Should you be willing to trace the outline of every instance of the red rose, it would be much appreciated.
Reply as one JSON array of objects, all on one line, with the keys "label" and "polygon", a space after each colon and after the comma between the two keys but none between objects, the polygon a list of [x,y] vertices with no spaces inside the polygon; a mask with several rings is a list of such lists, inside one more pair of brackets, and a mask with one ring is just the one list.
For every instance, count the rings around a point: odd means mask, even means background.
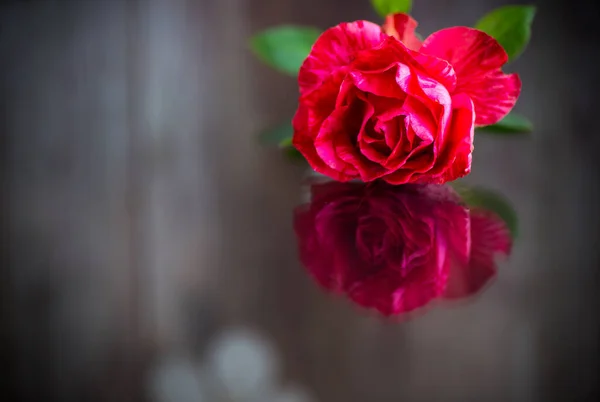
[{"label": "red rose", "polygon": [[447,186],[412,184],[401,186],[393,186],[383,182],[369,183],[349,183],[329,182],[311,186],[312,202],[296,209],[294,225],[298,238],[300,259],[317,281],[328,290],[344,294],[361,306],[373,308],[386,315],[409,312],[440,298],[461,298],[475,293],[495,275],[494,253],[510,253],[511,239],[505,224],[492,213],[479,210],[471,211],[462,205],[455,192]]},{"label": "red rose", "polygon": [[340,181],[359,179],[366,182],[380,178],[392,184],[417,183],[443,183],[470,173],[474,126],[494,124],[507,114],[514,105],[520,92],[520,80],[516,74],[506,75],[500,69],[507,60],[507,54],[496,40],[483,32],[468,27],[455,27],[435,32],[422,43],[413,33],[417,23],[405,13],[389,16],[383,28],[368,21],[343,23],[324,32],[317,40],[299,72],[300,100],[293,122],[294,130],[293,145],[301,152],[316,171]]}]

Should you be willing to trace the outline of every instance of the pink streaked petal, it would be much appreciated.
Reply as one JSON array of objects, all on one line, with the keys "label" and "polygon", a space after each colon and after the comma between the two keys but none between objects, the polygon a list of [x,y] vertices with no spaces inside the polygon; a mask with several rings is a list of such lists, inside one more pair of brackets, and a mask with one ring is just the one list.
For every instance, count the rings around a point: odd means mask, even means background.
[{"label": "pink streaked petal", "polygon": [[405,114],[398,114],[390,118],[386,118],[383,116],[378,116],[378,119],[375,128],[383,132],[384,142],[391,153],[398,145],[400,141],[406,142],[406,133],[408,120],[407,120]]},{"label": "pink streaked petal", "polygon": [[382,141],[373,142],[375,141],[368,142],[359,137],[358,142],[360,151],[363,155],[371,161],[380,164],[381,164],[387,159],[386,151],[390,152]]},{"label": "pink streaked petal", "polygon": [[465,93],[470,96],[474,103],[477,125],[487,125],[496,123],[510,111],[516,102],[520,92],[521,84],[517,74],[508,75],[501,72],[501,67],[508,61],[508,56],[502,47],[495,39],[483,32],[472,28],[464,27],[454,27],[441,30],[430,35],[425,41],[420,51],[446,60],[453,66],[458,78],[455,93]]},{"label": "pink streaked petal", "polygon": [[403,76],[417,72],[424,76],[430,77],[444,86],[452,93],[456,85],[456,75],[452,65],[445,60],[438,58],[434,56],[413,51],[407,48],[403,43],[392,37],[388,37],[382,45],[373,49],[360,52],[351,67],[353,71],[363,71],[375,73],[380,73],[389,69],[395,65],[402,64],[408,67]]},{"label": "pink streaked petal", "polygon": [[336,101],[343,81],[339,77],[332,75],[329,79],[324,82],[320,87],[300,97],[299,104],[311,109],[314,117],[311,121],[314,125],[318,125],[333,112],[336,106]]},{"label": "pink streaked petal", "polygon": [[438,128],[438,124],[429,107],[413,97],[408,96],[404,104],[404,109],[409,117],[409,123],[415,134],[415,135],[428,144],[432,142],[437,135]]},{"label": "pink streaked petal", "polygon": [[404,138],[400,138],[383,164],[388,171],[392,172],[404,166],[405,162],[409,157],[411,152],[414,148],[411,147],[407,138],[406,131],[401,133]]},{"label": "pink streaked petal", "polygon": [[[406,96],[402,86],[397,83],[396,78],[397,76],[396,65],[392,65],[388,70],[371,72],[355,71],[351,72],[350,75],[354,83],[354,85],[362,91],[382,97],[398,99],[402,99]],[[405,66],[408,75],[408,67]]]},{"label": "pink streaked petal", "polygon": [[[390,155],[385,162],[384,166],[390,171],[394,171],[402,168],[405,170],[411,171],[414,173],[424,170],[429,170],[431,163],[427,163],[427,159],[431,159],[433,161],[434,157],[431,144],[424,143],[423,141],[417,142],[410,144],[408,138],[406,138],[400,140]],[[411,127],[406,131],[414,136]],[[420,164],[413,163],[410,167],[411,161],[422,163]],[[419,155],[423,155],[424,159],[418,158]],[[415,157],[417,157],[419,161],[414,161]]]},{"label": "pink streaked petal", "polygon": [[344,106],[338,106],[321,124],[318,133],[314,139],[314,147],[322,162],[330,168],[338,172],[337,177],[344,176],[344,181],[359,178],[364,181],[371,181],[386,173],[385,169],[378,164],[370,160],[364,155],[356,144],[359,135],[363,130],[368,120],[373,114],[373,107],[355,94],[352,90],[348,90]]},{"label": "pink streaked petal", "polygon": [[498,70],[488,74],[477,81],[474,76],[468,87],[464,87],[464,93],[467,93],[473,101],[475,107],[476,117],[475,124],[478,126],[483,126],[495,124],[509,113],[513,108],[516,103],[521,91],[521,82],[518,74],[505,74]]},{"label": "pink streaked petal", "polygon": [[438,156],[435,167],[431,169],[430,174],[440,177],[442,182],[454,180],[467,175],[471,170],[471,157],[473,150],[473,136],[475,132],[474,120],[473,103],[469,97],[464,94],[460,94],[452,97],[452,114],[450,124],[446,133],[442,147],[442,153]]},{"label": "pink streaked petal", "polygon": [[452,98],[447,88],[437,81],[415,69],[411,69],[407,66],[399,63],[397,67],[396,81],[398,86],[406,93],[411,95],[406,97],[406,102],[412,98],[419,101],[425,105],[428,110],[427,114],[432,116],[439,124],[439,131],[444,132],[451,109]]},{"label": "pink streaked petal", "polygon": [[508,56],[502,47],[494,38],[483,32],[473,28],[465,27],[451,27],[433,33],[425,40],[421,49],[421,53],[432,55],[447,61],[452,65],[459,78],[468,75],[476,74],[481,71],[493,71],[503,66],[508,60]]},{"label": "pink streaked petal", "polygon": [[388,15],[383,26],[384,33],[394,37],[404,43],[405,46],[412,50],[418,51],[422,44],[420,39],[416,36],[415,31],[418,25],[417,21],[407,14],[401,13],[390,15]]},{"label": "pink streaked petal", "polygon": [[356,21],[349,23],[342,23],[325,31],[315,42],[309,55],[300,68],[298,79],[300,88],[300,93],[304,94],[318,88],[332,73],[349,65],[360,51],[370,49],[377,46],[387,37],[378,25],[367,21]]},{"label": "pink streaked petal", "polygon": [[[385,143],[390,150],[394,148],[402,136],[407,136],[407,117],[402,115],[398,115],[393,118],[387,121],[382,125],[382,129],[384,134]],[[380,118],[379,122],[383,121]]]},{"label": "pink streaked petal", "polygon": [[454,162],[444,174],[444,181],[451,181],[467,175],[471,172],[471,162],[473,158],[473,139],[475,132],[475,115],[473,103],[467,96],[461,95],[456,95],[453,99],[452,121],[450,124],[450,129],[451,135],[456,136],[458,140]]},{"label": "pink streaked petal", "polygon": [[435,163],[435,157],[432,145],[428,145],[424,144],[417,147],[411,152],[409,157],[403,167],[407,169],[413,170],[415,173],[424,174],[429,172]]},{"label": "pink streaked petal", "polygon": [[311,116],[311,111],[301,104],[300,105],[293,119],[294,134],[293,139],[293,145],[307,160],[313,169],[318,172],[339,181],[345,181],[345,176],[339,172],[326,165],[322,159],[318,154],[314,144],[314,135],[311,131],[310,124]]},{"label": "pink streaked petal", "polygon": [[447,288],[444,295],[445,299],[455,299],[473,295],[483,288],[496,274],[497,268],[495,258],[498,254],[506,256],[510,254],[512,243],[510,233],[505,223],[496,215],[492,212],[480,209],[471,210],[471,249],[469,262],[467,265],[458,263],[453,264]]},{"label": "pink streaked petal", "polygon": [[338,147],[338,151],[340,158],[352,166],[353,168],[357,170],[361,180],[365,182],[369,182],[378,179],[387,173],[386,169],[380,165],[370,160],[359,152],[355,146],[350,143],[350,141],[345,141],[342,145]]},{"label": "pink streaked petal", "polygon": [[451,93],[455,90],[457,83],[457,76],[452,65],[445,60],[429,55],[417,52],[410,52],[413,57],[427,74],[433,77],[433,79],[441,84]]},{"label": "pink streaked petal", "polygon": [[[357,139],[358,146],[362,154],[371,161],[379,164],[386,159],[390,149],[385,144],[385,139],[382,133],[375,131],[376,129],[371,122],[365,120]],[[368,104],[371,108],[372,105]]]},{"label": "pink streaked petal", "polygon": [[343,159],[341,155],[351,152],[357,152],[352,145],[349,138],[357,136],[365,122],[373,112],[369,105],[357,100],[349,106],[345,106],[339,107],[324,121],[314,142],[317,153],[325,164],[336,171],[355,176],[357,171]]},{"label": "pink streaked petal", "polygon": [[[356,100],[350,107],[340,107],[324,122],[314,144],[317,153],[327,166],[339,172],[345,177],[345,181],[359,178],[365,182],[374,180],[386,173],[385,169],[365,156],[351,138],[356,138],[366,122],[372,113],[371,106]],[[357,105],[367,108],[357,112]]]},{"label": "pink streaked petal", "polygon": [[413,170],[400,168],[395,171],[388,174],[382,177],[383,180],[388,183],[394,185],[400,185],[410,183],[415,183],[414,176],[417,173]]},{"label": "pink streaked petal", "polygon": [[368,92],[356,91],[356,96],[374,107],[374,114],[378,120],[387,121],[403,114],[403,106],[406,96],[405,95],[400,99],[378,96]]}]

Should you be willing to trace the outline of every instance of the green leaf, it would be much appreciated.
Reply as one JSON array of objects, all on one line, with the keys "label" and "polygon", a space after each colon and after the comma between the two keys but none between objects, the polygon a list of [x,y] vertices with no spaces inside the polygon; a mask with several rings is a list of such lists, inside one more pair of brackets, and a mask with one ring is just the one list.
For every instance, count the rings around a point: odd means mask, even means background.
[{"label": "green leaf", "polygon": [[285,155],[293,162],[306,162],[306,160],[302,154],[294,147],[292,146],[288,146],[290,147],[285,147],[283,150]]},{"label": "green leaf", "polygon": [[459,183],[451,183],[451,186],[455,189],[467,206],[474,208],[479,208],[493,212],[501,218],[506,224],[514,240],[518,235],[518,220],[516,212],[509,201],[503,196],[493,191],[479,187],[472,187]]},{"label": "green leaf", "polygon": [[523,52],[530,39],[531,33],[531,27],[536,11],[535,6],[510,5],[498,8],[492,11],[479,20],[474,27],[485,32],[496,39],[503,47],[512,61],[514,59]]},{"label": "green leaf", "polygon": [[312,46],[321,33],[318,29],[310,27],[295,26],[289,25],[283,25],[270,28],[256,35],[250,39],[250,44],[251,48],[257,57],[270,66],[284,73],[294,76],[296,76],[300,67],[310,52]]},{"label": "green leaf", "polygon": [[287,122],[285,123],[270,129],[262,133],[259,137],[260,142],[266,145],[276,145],[280,147],[286,147],[291,146],[291,143],[293,135],[293,128],[291,122]]},{"label": "green leaf", "polygon": [[410,13],[412,6],[412,0],[370,0],[374,8],[379,15],[385,18],[388,14],[403,13]]},{"label": "green leaf", "polygon": [[513,113],[509,113],[509,114],[502,119],[502,120],[495,124],[478,128],[478,131],[482,131],[497,134],[503,134],[505,135],[530,133],[533,129],[533,125],[526,117]]}]

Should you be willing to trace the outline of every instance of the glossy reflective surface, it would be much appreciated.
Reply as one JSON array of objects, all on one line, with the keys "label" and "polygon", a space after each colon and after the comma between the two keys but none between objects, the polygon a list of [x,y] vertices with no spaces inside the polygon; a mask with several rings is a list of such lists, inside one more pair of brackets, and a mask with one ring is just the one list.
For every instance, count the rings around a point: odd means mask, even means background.
[{"label": "glossy reflective surface", "polygon": [[454,299],[468,297],[480,290],[496,274],[495,254],[509,254],[512,242],[506,224],[492,212],[481,208],[469,209],[449,185],[392,185],[379,181],[368,183],[343,183],[328,181],[310,185],[311,202],[296,209],[294,224],[298,238],[300,259],[307,269],[323,287],[330,291],[344,294],[360,306],[375,309],[385,315],[403,315],[425,306],[438,299]]}]

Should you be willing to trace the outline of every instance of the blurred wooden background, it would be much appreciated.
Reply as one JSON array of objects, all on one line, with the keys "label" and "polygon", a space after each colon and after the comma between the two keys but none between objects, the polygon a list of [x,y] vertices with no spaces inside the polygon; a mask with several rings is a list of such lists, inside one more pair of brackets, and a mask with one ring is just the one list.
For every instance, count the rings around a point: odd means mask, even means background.
[{"label": "blurred wooden background", "polygon": [[[242,324],[258,329],[273,341],[284,359],[284,377],[305,384],[321,402],[410,401],[584,401],[596,394],[598,320],[596,307],[598,225],[596,91],[598,87],[596,10],[590,1],[573,8],[540,0],[530,50],[508,69],[521,73],[525,88],[517,109],[534,120],[537,129],[530,138],[477,137],[472,181],[500,190],[513,200],[521,218],[521,233],[510,262],[503,264],[499,280],[475,301],[458,308],[439,309],[409,323],[389,323],[321,293],[297,264],[290,212],[300,199],[301,168],[290,165],[274,150],[262,149],[255,141],[256,132],[293,115],[297,95],[296,82],[259,64],[248,51],[245,38],[270,25],[290,22],[326,28],[344,20],[377,19],[366,0],[198,0],[76,1],[7,1],[1,6],[0,35],[3,230],[2,293],[2,354],[6,393],[21,401],[143,401],[148,368],[164,353],[201,354],[207,340],[220,328]],[[485,11],[507,2],[491,0],[415,0],[414,14],[424,35],[448,25],[472,25]]]}]

